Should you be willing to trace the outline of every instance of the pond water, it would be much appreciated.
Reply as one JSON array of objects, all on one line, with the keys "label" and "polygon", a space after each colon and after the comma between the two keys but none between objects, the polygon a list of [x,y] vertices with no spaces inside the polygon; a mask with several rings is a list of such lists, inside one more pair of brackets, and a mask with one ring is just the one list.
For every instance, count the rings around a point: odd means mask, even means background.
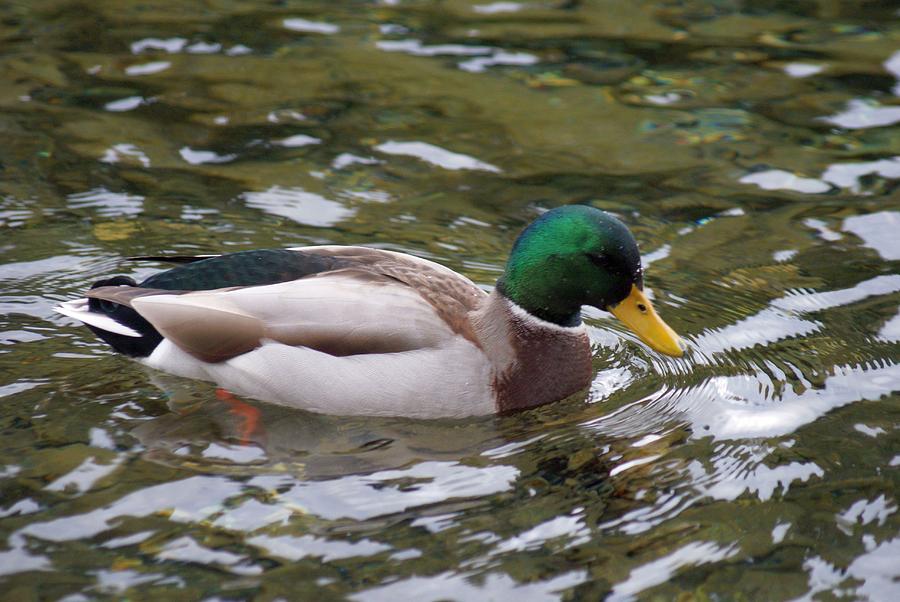
[{"label": "pond water", "polygon": [[[894,2],[815,1],[479,2],[111,1],[28,0],[0,5],[0,321],[0,598],[12,600],[621,600],[900,600],[900,193],[900,16]],[[517,415],[454,421],[378,420],[321,416],[260,403],[218,399],[212,385],[164,377],[118,356],[52,307],[110,274],[146,276],[163,266],[126,261],[131,255],[205,253],[326,243],[359,244],[405,251],[444,263],[489,288],[499,274],[516,233],[542,210],[576,202],[612,211],[632,228],[641,246],[658,310],[693,348],[683,359],[665,358],[647,350],[606,313],[587,313],[597,372],[588,394]]]}]

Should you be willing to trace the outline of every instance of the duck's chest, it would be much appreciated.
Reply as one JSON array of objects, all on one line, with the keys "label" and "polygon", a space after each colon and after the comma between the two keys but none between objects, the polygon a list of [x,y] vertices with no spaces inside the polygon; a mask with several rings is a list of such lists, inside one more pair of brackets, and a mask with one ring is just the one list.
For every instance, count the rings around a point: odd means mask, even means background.
[{"label": "duck's chest", "polygon": [[547,326],[526,321],[514,321],[508,332],[509,340],[514,358],[504,366],[498,366],[493,377],[493,385],[499,413],[531,407],[560,400],[586,388],[590,383],[592,375],[591,348],[585,328],[566,328]]}]

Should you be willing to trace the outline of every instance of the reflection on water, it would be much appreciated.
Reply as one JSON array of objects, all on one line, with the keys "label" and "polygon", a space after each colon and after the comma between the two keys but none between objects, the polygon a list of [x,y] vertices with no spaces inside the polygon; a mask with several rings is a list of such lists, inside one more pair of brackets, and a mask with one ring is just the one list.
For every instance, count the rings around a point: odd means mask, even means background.
[{"label": "reflection on water", "polygon": [[857,99],[849,101],[845,109],[835,115],[821,118],[825,122],[847,129],[857,129],[879,127],[891,125],[900,121],[900,107],[882,107],[876,104]]},{"label": "reflection on water", "polygon": [[298,187],[286,188],[276,185],[265,191],[257,192],[248,192],[243,195],[243,199],[247,207],[259,209],[273,215],[285,217],[303,224],[322,227],[334,225],[353,215],[354,211],[337,202],[325,198],[320,195],[306,191]]},{"label": "reflection on water", "polygon": [[890,157],[892,158],[860,163],[840,163],[830,165],[821,176],[822,179],[801,177],[785,170],[775,169],[755,172],[741,177],[739,181],[746,184],[754,184],[765,190],[786,190],[809,194],[825,193],[831,191],[833,186],[844,188],[856,193],[862,193],[861,180],[867,176],[875,175],[889,179],[900,179],[900,157]]},{"label": "reflection on water", "polygon": [[479,170],[493,172],[501,172],[499,168],[462,154],[452,152],[433,145],[421,142],[398,142],[390,140],[374,147],[374,149],[383,153],[394,155],[405,155],[415,157],[433,165],[450,170]]},{"label": "reflection on water", "polygon": [[[895,9],[884,3],[665,3],[382,2],[377,5],[218,3],[215,7],[158,0],[135,4],[43,1],[1,6],[0,144],[0,369],[0,587],[12,599],[350,599],[354,600],[845,599],[900,599],[897,478],[900,313],[899,62]],[[52,307],[112,273],[144,278],[158,268],[125,257],[340,243],[407,251],[448,264],[490,289],[519,228],[545,209],[567,203],[588,203],[615,213],[633,229],[644,252],[648,290],[665,318],[691,343],[685,358],[658,358],[603,311],[586,312],[598,372],[586,395],[517,415],[457,421],[366,420],[315,415],[218,395],[211,386],[152,374],[121,358]]]}]

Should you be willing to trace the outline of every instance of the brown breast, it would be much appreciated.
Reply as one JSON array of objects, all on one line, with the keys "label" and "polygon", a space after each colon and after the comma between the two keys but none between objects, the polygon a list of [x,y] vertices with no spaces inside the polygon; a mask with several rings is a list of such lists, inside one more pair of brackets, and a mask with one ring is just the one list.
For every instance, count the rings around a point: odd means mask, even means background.
[{"label": "brown breast", "polygon": [[590,384],[592,376],[592,359],[589,339],[585,330],[580,328],[562,328],[531,317],[494,291],[482,308],[472,318],[484,350],[494,366],[492,385],[496,396],[498,412],[509,412],[560,400],[586,388]]}]

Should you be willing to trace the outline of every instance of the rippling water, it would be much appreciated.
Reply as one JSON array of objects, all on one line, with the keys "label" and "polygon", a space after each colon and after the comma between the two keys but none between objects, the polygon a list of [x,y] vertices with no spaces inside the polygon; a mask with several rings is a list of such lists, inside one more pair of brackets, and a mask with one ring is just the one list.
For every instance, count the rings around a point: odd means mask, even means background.
[{"label": "rippling water", "polygon": [[[900,516],[897,511],[900,434],[900,15],[890,2],[414,2],[140,2],[34,0],[0,5],[0,250],[0,430],[0,599],[357,599],[361,600],[900,599]],[[691,342],[692,352],[677,361],[651,353],[604,313],[589,313],[597,373],[588,395],[509,417],[447,422],[330,417],[217,397],[212,386],[154,374],[118,356],[51,308],[108,274],[150,275],[157,266],[127,262],[128,255],[214,252],[320,243],[366,244],[434,258],[490,287],[518,230],[544,208],[586,202],[618,214],[639,238],[659,312]]]}]

